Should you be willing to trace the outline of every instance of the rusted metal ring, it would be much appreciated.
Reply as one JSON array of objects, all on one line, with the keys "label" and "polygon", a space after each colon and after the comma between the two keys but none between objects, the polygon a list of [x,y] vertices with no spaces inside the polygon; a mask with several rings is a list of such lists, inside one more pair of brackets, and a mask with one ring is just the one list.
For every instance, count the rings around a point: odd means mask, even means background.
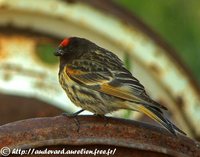
[{"label": "rusted metal ring", "polygon": [[79,146],[84,145],[104,145],[120,147],[125,147],[129,149],[133,149],[145,151],[151,151],[168,155],[185,157],[189,157],[193,156],[195,157],[200,156],[200,143],[178,134],[177,138],[173,135],[172,135],[162,128],[160,128],[142,123],[133,121],[107,117],[107,121],[103,118],[94,116],[82,116],[72,117],[56,116],[58,117],[46,118],[38,118],[25,120],[7,124],[0,127],[0,148],[7,146],[12,149],[13,148],[21,148],[25,149],[30,148],[35,148],[53,146],[55,147],[59,145],[60,146],[73,145]]}]

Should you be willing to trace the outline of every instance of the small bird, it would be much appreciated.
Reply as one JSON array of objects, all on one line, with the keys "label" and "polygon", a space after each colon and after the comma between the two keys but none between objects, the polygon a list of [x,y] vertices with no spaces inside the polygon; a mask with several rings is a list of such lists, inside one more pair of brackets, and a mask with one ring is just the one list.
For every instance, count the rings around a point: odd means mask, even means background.
[{"label": "small bird", "polygon": [[56,50],[55,55],[60,57],[59,81],[62,87],[65,91],[67,95],[74,104],[83,109],[73,114],[77,115],[83,111],[87,110],[97,115],[104,115],[111,112],[121,109],[125,109],[130,110],[141,112],[145,114],[154,120],[162,125],[170,132],[175,135],[177,130],[179,133],[186,134],[177,127],[165,117],[163,111],[168,109],[161,105],[150,98],[147,94],[144,87],[125,67],[122,61],[113,53],[105,49],[86,39],[77,37],[70,37],[64,39],[60,44]]}]

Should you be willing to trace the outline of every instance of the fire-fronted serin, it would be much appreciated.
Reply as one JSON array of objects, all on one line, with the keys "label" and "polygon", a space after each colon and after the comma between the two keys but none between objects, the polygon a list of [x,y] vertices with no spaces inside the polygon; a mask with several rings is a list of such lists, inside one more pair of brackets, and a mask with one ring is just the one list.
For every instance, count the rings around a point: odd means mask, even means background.
[{"label": "fire-fronted serin", "polygon": [[59,80],[62,87],[72,102],[79,107],[99,115],[103,115],[120,109],[124,109],[142,112],[162,125],[170,132],[175,135],[177,131],[185,135],[185,133],[178,128],[166,118],[163,112],[168,109],[151,99],[147,94],[143,85],[127,70],[122,62],[116,55],[109,51],[105,49],[98,46],[92,42],[86,39],[75,37],[71,37],[63,40],[57,49],[55,53],[56,56],[60,56],[60,61]]}]

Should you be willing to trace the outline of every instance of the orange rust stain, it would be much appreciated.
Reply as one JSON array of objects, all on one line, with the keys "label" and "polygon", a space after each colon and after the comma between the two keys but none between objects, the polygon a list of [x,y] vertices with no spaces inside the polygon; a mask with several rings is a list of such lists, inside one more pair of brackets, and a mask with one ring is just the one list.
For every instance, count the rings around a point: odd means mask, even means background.
[{"label": "orange rust stain", "polygon": [[161,75],[161,71],[158,66],[157,66],[154,64],[150,64],[149,66],[151,70],[155,73],[159,75]]},{"label": "orange rust stain", "polygon": [[3,40],[0,35],[0,60],[6,58],[6,54],[4,50],[3,49]]},{"label": "orange rust stain", "polygon": [[[2,59],[9,58],[12,52],[13,54],[14,50],[12,49],[17,47],[17,52],[19,49],[20,48],[24,46],[22,45],[27,45],[28,42],[28,45],[31,45],[31,42],[29,41],[32,41],[30,38],[21,36],[19,35],[12,35],[8,36],[0,34],[0,59]],[[33,48],[33,43],[32,45]],[[31,46],[27,46],[30,47],[31,47]],[[15,51],[16,53],[16,48]],[[26,46],[25,48],[27,48]]]}]

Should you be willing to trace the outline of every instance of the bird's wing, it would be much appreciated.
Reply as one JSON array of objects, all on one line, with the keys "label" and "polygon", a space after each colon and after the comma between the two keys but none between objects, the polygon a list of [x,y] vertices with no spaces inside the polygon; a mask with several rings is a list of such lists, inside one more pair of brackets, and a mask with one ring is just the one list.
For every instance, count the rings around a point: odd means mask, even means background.
[{"label": "bird's wing", "polygon": [[105,66],[89,60],[87,62],[82,60],[77,65],[73,64],[65,66],[64,71],[69,77],[77,83],[88,88],[119,98],[125,100],[138,104],[134,107],[132,103],[128,103],[130,109],[135,109],[139,111],[144,113],[168,129],[168,131],[175,135],[176,135],[175,130],[183,134],[186,134],[178,128],[166,118],[161,110],[162,109],[167,109],[149,98],[145,91],[143,86],[139,82],[137,79],[132,76],[130,72],[123,67],[117,71],[118,70],[111,70]]},{"label": "bird's wing", "polygon": [[140,84],[140,83],[137,79],[133,77],[129,71],[122,67],[119,69],[112,70],[106,66],[90,60],[76,60],[72,63],[74,64],[67,65],[64,69],[64,70],[69,77],[76,82],[88,88],[110,95],[126,100],[136,103],[141,103],[149,105],[157,108],[161,108],[165,109],[166,108],[156,103],[154,104],[153,102],[148,96],[145,91],[144,86]]}]

